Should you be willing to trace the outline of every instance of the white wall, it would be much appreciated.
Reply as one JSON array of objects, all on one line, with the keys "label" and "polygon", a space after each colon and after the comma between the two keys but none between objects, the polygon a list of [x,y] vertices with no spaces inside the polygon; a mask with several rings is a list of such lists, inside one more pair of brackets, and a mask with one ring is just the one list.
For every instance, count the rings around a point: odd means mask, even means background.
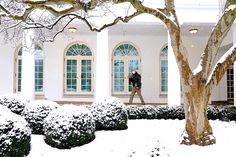
[{"label": "white wall", "polygon": [[[159,79],[159,54],[161,50],[167,43],[167,36],[128,35],[109,35],[109,48],[110,58],[115,47],[121,42],[128,41],[134,44],[141,53],[141,70],[143,87],[142,90],[143,96],[146,103],[167,103],[167,97],[160,96]],[[85,34],[81,34],[75,33],[70,37],[60,34],[53,43],[44,43],[43,49],[45,53],[44,70],[44,90],[45,98],[47,99],[59,101],[87,101],[91,102],[94,100],[94,96],[86,97],[81,96],[73,97],[67,97],[63,95],[63,56],[66,48],[70,43],[78,41],[87,44],[91,49],[93,53],[96,53],[96,33]],[[0,94],[14,92],[14,54],[16,48],[8,44],[4,44],[1,41],[0,50]],[[191,37],[183,36],[183,42],[186,47],[188,51],[188,55],[190,59],[190,65],[193,70],[197,66],[200,56],[203,51],[205,45],[208,38],[208,36],[203,36],[199,37],[195,36]],[[224,77],[220,84],[214,92],[211,100],[227,100],[226,77]],[[122,98],[127,103],[129,99],[129,95]],[[135,96],[134,102],[140,102],[139,98]],[[96,63],[96,58],[94,58],[94,66]],[[111,59],[109,67],[112,67]],[[110,77],[110,84],[111,82],[111,75]],[[94,71],[95,75],[97,73]]]},{"label": "white wall", "polygon": [[64,59],[64,54],[69,45],[76,42],[81,42],[87,45],[88,45],[92,52],[92,53],[96,53],[96,36],[94,35],[83,35],[76,33],[71,36],[72,37],[65,36],[62,34],[56,38],[55,42],[51,43],[45,43],[43,48],[45,52],[45,59],[44,80],[45,98],[47,99],[59,101],[93,101],[93,96],[89,97],[89,98],[81,96],[77,96],[73,97],[65,96],[63,94],[63,80],[64,64],[63,57]]}]

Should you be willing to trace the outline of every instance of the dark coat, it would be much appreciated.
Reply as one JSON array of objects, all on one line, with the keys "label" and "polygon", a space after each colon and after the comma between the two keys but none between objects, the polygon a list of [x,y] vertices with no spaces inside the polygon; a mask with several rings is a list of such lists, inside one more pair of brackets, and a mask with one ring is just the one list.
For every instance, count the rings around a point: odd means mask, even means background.
[{"label": "dark coat", "polygon": [[132,75],[133,76],[129,78],[129,81],[132,82],[133,86],[134,87],[141,88],[142,85],[141,80],[141,75],[136,72]]}]

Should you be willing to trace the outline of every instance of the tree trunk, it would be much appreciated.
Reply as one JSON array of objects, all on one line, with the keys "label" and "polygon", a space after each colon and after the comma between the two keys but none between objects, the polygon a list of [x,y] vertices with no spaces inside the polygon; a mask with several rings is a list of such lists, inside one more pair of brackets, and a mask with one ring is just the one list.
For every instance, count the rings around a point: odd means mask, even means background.
[{"label": "tree trunk", "polygon": [[194,144],[201,146],[205,146],[210,145],[215,143],[215,138],[213,135],[212,128],[209,123],[207,116],[207,108],[211,93],[206,89],[205,85],[205,81],[201,80],[201,78],[197,76],[196,76],[192,79],[192,83],[187,86],[185,86],[185,88],[190,90],[186,92],[183,93],[184,101],[185,118],[186,120],[185,130],[182,136],[183,140],[182,138],[181,144],[191,145]]}]

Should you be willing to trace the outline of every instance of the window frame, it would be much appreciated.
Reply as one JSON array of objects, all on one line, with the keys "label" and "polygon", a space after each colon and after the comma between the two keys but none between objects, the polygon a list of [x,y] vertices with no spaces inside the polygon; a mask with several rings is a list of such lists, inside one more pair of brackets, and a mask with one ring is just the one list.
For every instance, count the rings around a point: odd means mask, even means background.
[{"label": "window frame", "polygon": [[[168,68],[168,46],[166,43],[161,49],[159,52],[159,92],[161,96],[167,96],[168,94],[168,69],[167,72],[167,91],[162,91],[162,74],[161,69],[162,67],[161,62],[163,61],[167,61],[167,70]],[[167,48],[167,56],[165,56],[161,55],[162,51],[166,48]]]},{"label": "window frame", "polygon": [[[69,44],[66,48],[64,52],[64,56],[63,71],[63,96],[93,96],[94,94],[94,54],[91,48],[91,47],[88,46],[88,44],[81,42],[72,42],[74,43]],[[67,91],[67,60],[76,60],[77,66],[77,82],[76,86],[77,90],[75,92]],[[82,83],[82,60],[90,60],[91,62],[91,90],[90,92],[86,92],[82,91],[81,86],[82,86],[81,81]],[[89,48],[91,52],[91,56],[85,56],[79,55],[67,56],[67,52],[71,46],[76,45],[74,44],[84,45],[88,48]]]},{"label": "window frame", "polygon": [[[22,48],[22,46],[18,46],[17,50],[16,48],[15,57],[15,63],[14,68],[15,66],[14,74],[15,72],[14,83],[14,91],[15,93],[19,93],[20,95],[21,91],[18,91],[18,70],[19,60],[21,60],[21,67],[22,65],[22,55],[19,55],[19,53]],[[42,60],[43,62],[43,89],[42,91],[38,91],[34,90],[35,94],[35,96],[40,96],[38,97],[44,96],[45,84],[45,80],[44,82],[45,78],[45,53],[41,46],[36,45],[35,49],[39,48],[42,49],[43,53],[43,55],[39,56],[40,55],[35,55],[34,58],[34,64],[36,60]],[[21,75],[21,81],[22,79],[22,77]],[[21,82],[21,86],[22,85],[22,81]],[[34,88],[37,86],[35,85],[34,85],[35,87]],[[22,75],[22,71],[21,74]],[[22,86],[21,87],[22,90]]]},{"label": "window frame", "polygon": [[[138,71],[142,76],[141,69],[141,54],[137,46],[130,42],[121,42],[123,43],[119,43],[113,50],[112,55],[112,73],[111,77],[112,81],[112,87],[111,89],[112,95],[118,96],[121,95],[130,95],[131,91],[129,91],[129,77],[128,79],[129,71],[129,64],[128,66],[129,61],[133,60],[137,60],[138,62]],[[115,60],[120,60],[124,61],[124,92],[116,92],[115,89],[114,84],[115,86],[115,77],[114,79],[115,71],[115,65],[114,67]],[[130,56],[126,55],[122,56],[116,56],[114,55],[117,48],[125,44],[127,44],[132,46],[137,50],[138,54],[138,56]]]},{"label": "window frame", "polygon": [[[226,80],[227,90],[226,88],[227,92],[227,100],[229,101],[233,101],[234,99],[234,69],[233,64],[231,67],[227,69],[226,76]],[[233,76],[233,79],[228,78],[231,76]],[[231,84],[233,81],[233,84],[231,85],[229,85],[231,81]],[[232,73],[229,72],[232,71]]]}]

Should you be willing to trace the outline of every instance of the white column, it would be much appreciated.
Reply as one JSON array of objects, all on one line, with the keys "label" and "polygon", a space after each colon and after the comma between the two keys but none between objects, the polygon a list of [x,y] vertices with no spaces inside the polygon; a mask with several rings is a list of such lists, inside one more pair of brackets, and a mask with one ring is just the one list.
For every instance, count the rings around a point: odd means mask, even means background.
[{"label": "white column", "polygon": [[24,29],[23,33],[22,48],[22,70],[21,95],[25,98],[31,101],[34,100],[35,96],[35,65],[34,54],[35,50],[34,35],[34,29]]},{"label": "white column", "polygon": [[180,76],[178,68],[173,51],[171,44],[171,40],[168,31],[168,105],[171,106],[176,105],[180,105],[181,103],[181,99],[180,82]]},{"label": "white column", "polygon": [[[236,106],[236,62],[234,62],[234,106]],[[234,23],[233,27],[232,25],[233,37],[233,44],[236,44],[236,23]]]},{"label": "white column", "polygon": [[108,42],[108,29],[101,30],[103,31],[97,33],[97,46],[96,61],[95,70],[96,68],[95,86],[95,97],[96,101],[105,97],[110,96],[110,66],[109,61],[110,61],[109,57]]}]

